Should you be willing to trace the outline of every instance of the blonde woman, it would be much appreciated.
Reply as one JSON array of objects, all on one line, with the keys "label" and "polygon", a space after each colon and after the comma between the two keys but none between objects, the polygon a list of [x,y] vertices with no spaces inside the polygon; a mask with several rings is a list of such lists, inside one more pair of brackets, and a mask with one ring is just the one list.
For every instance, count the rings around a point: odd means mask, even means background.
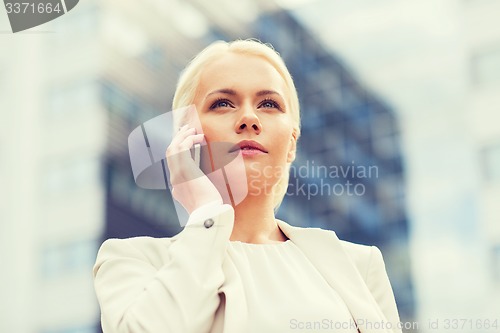
[{"label": "blonde woman", "polygon": [[[333,231],[294,227],[275,218],[275,209],[285,195],[289,168],[295,157],[300,130],[299,102],[293,81],[281,57],[269,46],[253,40],[232,42],[215,42],[198,54],[182,73],[173,101],[173,110],[194,104],[202,128],[194,128],[182,123],[166,153],[175,198],[189,213],[189,220],[183,231],[171,238],[154,238],[142,237],[120,240],[107,240],[100,249],[94,269],[95,287],[101,309],[102,326],[105,333],[130,332],[186,333],[223,332],[227,333],[246,332],[401,332],[396,305],[381,253],[376,247],[360,245],[339,240]],[[223,202],[217,187],[205,175],[192,180],[192,174],[200,171],[186,152],[196,144],[203,143],[228,142],[240,149],[246,172],[248,193],[242,202],[234,206]],[[280,169],[285,172],[267,172]]]}]

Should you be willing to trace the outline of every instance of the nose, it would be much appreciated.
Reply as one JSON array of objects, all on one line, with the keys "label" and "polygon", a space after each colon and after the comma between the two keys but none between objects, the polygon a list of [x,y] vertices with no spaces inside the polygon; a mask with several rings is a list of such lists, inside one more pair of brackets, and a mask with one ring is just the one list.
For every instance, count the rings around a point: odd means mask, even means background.
[{"label": "nose", "polygon": [[254,111],[251,107],[244,107],[241,111],[241,115],[239,119],[236,124],[236,132],[239,134],[247,130],[253,131],[256,134],[260,134],[261,130],[262,130],[262,126],[259,119]]}]

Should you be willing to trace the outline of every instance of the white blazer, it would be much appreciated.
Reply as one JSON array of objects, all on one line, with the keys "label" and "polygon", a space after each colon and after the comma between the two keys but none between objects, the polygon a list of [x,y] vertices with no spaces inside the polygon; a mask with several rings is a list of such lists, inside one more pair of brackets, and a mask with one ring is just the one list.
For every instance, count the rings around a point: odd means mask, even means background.
[{"label": "white blazer", "polygon": [[[171,238],[138,237],[120,240],[111,238],[102,244],[93,270],[96,294],[101,308],[101,322],[104,333],[133,332],[170,333],[231,333],[246,332],[247,313],[244,289],[238,272],[230,260],[226,260],[226,249],[234,224],[234,211],[230,204],[199,208],[191,214],[187,226],[178,234]],[[340,241],[334,232],[315,228],[298,228],[278,220],[278,226],[283,232],[305,255],[343,299],[362,333],[381,332],[400,333],[398,312],[381,253],[378,248]]]}]

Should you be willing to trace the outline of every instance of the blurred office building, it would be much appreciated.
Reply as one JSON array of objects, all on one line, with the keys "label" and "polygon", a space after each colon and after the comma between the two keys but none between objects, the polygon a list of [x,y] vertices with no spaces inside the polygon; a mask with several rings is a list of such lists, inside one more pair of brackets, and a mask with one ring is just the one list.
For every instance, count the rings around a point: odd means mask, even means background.
[{"label": "blurred office building", "polygon": [[410,223],[410,250],[415,300],[419,300],[415,312],[422,332],[435,332],[427,323],[461,318],[468,323],[462,327],[462,332],[484,332],[495,329],[492,325],[498,318],[500,283],[499,267],[500,201],[498,176],[500,169],[500,115],[498,94],[500,85],[500,24],[496,17],[500,9],[500,2],[492,0],[463,1],[457,0],[405,2],[352,0],[318,0],[312,5],[302,7],[294,13],[322,42],[344,59],[365,83],[393,105],[399,116],[405,163],[406,205]]},{"label": "blurred office building", "polygon": [[[179,72],[197,52],[214,40],[256,37],[273,44],[285,59],[297,85],[302,111],[302,132],[297,159],[292,169],[289,190],[277,216],[293,225],[320,227],[335,230],[341,239],[379,246],[383,252],[402,318],[410,321],[414,316],[414,303],[408,246],[408,222],[404,206],[404,177],[398,119],[390,105],[364,86],[338,58],[288,12],[271,1],[242,1],[237,4],[223,0],[209,3],[201,0],[183,1],[138,1],[86,0],[68,14],[39,28],[54,33],[22,34],[8,40],[9,51],[0,53],[0,73],[11,81],[0,80],[1,91],[13,97],[1,100],[0,147],[2,183],[9,196],[2,199],[0,244],[2,252],[2,265],[9,268],[2,276],[1,314],[0,331],[36,333],[85,333],[99,331],[99,309],[94,295],[91,271],[98,247],[105,238],[145,235],[161,237],[173,235],[181,230],[168,191],[140,189],[134,182],[128,154],[127,139],[132,129],[169,110]],[[6,30],[6,18],[1,25]]]},{"label": "blurred office building", "polygon": [[500,25],[494,14],[500,12],[500,2],[483,0],[477,1],[464,2],[462,8],[465,37],[465,51],[467,62],[467,77],[469,92],[465,109],[465,118],[470,127],[472,147],[476,163],[478,177],[477,182],[477,210],[479,235],[477,241],[480,245],[480,257],[479,261],[485,274],[475,281],[481,281],[482,287],[476,297],[483,305],[476,310],[478,317],[497,318],[500,307],[500,124]]},{"label": "blurred office building", "polygon": [[97,37],[97,8],[83,0],[83,5],[57,20],[29,31],[12,35],[6,15],[1,11],[0,90],[2,94],[0,101],[0,146],[2,197],[0,201],[0,261],[2,266],[0,277],[0,331],[26,333],[78,332],[94,332],[98,311],[92,284],[91,271],[101,236],[105,209],[105,188],[102,181],[103,159],[105,155],[107,114],[99,98],[99,78],[102,74],[101,42]]}]

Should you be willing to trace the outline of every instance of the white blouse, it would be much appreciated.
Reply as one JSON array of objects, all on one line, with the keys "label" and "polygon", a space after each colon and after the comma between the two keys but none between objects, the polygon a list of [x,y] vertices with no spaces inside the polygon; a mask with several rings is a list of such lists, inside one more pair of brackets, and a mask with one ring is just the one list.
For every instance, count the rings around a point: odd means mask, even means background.
[{"label": "white blouse", "polygon": [[[395,326],[400,320],[381,252],[378,248],[340,241],[333,232],[314,228],[297,228],[277,219],[278,226],[290,240],[276,244],[249,244],[229,241],[234,221],[234,210],[229,204],[218,207],[199,208],[191,214],[187,226],[176,236],[169,238],[136,237],[127,239],[108,239],[101,245],[93,270],[95,290],[100,304],[103,333],[216,333],[356,332],[352,317],[356,319],[362,333],[402,333],[401,329]],[[374,324],[391,323],[392,327],[378,328],[360,324],[361,320]]]},{"label": "white blouse", "polygon": [[290,239],[285,242],[269,244],[255,244],[231,241],[227,249],[228,255],[240,274],[247,304],[250,327],[248,332],[317,332],[357,332],[353,319],[345,303],[336,291],[332,288],[295,244]]}]

